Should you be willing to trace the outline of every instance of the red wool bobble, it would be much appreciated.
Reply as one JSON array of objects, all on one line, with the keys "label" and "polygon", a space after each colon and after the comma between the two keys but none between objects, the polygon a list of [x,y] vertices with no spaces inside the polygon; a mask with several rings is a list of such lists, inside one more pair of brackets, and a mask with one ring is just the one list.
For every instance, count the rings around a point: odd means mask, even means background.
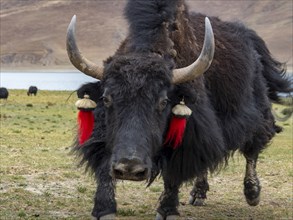
[{"label": "red wool bobble", "polygon": [[165,144],[171,144],[173,149],[177,149],[181,144],[183,139],[187,121],[187,119],[192,113],[191,109],[186,106],[184,100],[181,101],[181,102],[172,108],[172,113],[173,113],[165,139]]},{"label": "red wool bobble", "polygon": [[96,104],[93,100],[89,99],[89,97],[88,95],[84,95],[84,98],[79,100],[75,103],[76,107],[79,109],[78,116],[78,134],[79,144],[81,145],[87,141],[90,137],[92,133],[94,126],[94,116],[93,111],[96,106]]}]

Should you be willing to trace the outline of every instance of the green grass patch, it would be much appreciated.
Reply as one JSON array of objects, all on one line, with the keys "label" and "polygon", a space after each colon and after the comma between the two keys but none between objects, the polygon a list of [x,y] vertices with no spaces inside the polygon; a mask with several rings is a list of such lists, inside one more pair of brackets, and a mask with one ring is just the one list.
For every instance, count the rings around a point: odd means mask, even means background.
[{"label": "green grass patch", "polygon": [[[11,90],[9,100],[0,106],[0,213],[0,219],[46,219],[53,220],[57,219],[84,220],[91,219],[91,212],[96,185],[94,178],[84,173],[83,168],[77,168],[78,161],[70,153],[70,146],[75,135],[77,110],[74,105],[76,100],[73,95],[67,103],[66,100],[71,92],[49,91],[40,91],[36,97],[28,97],[25,90]],[[293,219],[292,210],[292,184],[293,180],[292,161],[292,117],[289,121],[279,123],[284,127],[284,131],[275,137],[268,148],[259,157],[257,170],[262,186],[261,203],[256,207],[251,207],[246,204],[243,194],[243,181],[245,169],[245,162],[242,156],[237,153],[230,159],[228,167],[216,175],[209,176],[210,189],[208,193],[207,205],[203,207],[193,207],[188,204],[189,193],[193,185],[188,183],[181,187],[179,196],[180,200],[179,210],[181,214],[181,219],[209,219],[213,220],[224,219]],[[138,182],[122,181],[117,183],[116,195],[118,207],[118,220],[147,220],[154,219],[159,197],[163,189],[162,179],[158,179],[147,189],[145,182]]]},{"label": "green grass patch", "polygon": [[123,216],[135,216],[136,214],[135,210],[131,209],[118,209],[117,214]]},{"label": "green grass patch", "polygon": [[87,190],[87,188],[83,186],[78,186],[77,189],[78,192],[81,193],[85,193]]}]

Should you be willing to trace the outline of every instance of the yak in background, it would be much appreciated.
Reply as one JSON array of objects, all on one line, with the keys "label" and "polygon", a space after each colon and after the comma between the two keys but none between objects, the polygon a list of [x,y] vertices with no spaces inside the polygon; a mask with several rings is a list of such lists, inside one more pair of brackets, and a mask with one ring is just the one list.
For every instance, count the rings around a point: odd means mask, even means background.
[{"label": "yak in background", "polygon": [[[246,159],[246,171],[244,181],[244,193],[248,204],[254,206],[259,203],[261,186],[256,171],[256,163],[259,155],[273,137],[281,128],[276,125],[271,110],[271,101],[279,102],[278,92],[292,92],[291,82],[285,78],[284,65],[273,59],[263,40],[252,30],[239,23],[224,22],[215,17],[205,18],[205,15],[198,13],[190,13],[183,0],[129,0],[125,9],[125,16],[129,24],[129,34],[114,55],[106,60],[101,68],[81,55],[74,38],[76,17],[74,16],[68,28],[67,39],[67,49],[70,60],[75,67],[84,73],[100,80],[95,84],[83,85],[78,96],[82,98],[85,88],[97,105],[94,110],[94,128],[90,138],[84,143],[76,141],[74,149],[81,158],[81,162],[93,171],[97,180],[97,187],[92,215],[98,219],[113,219],[117,210],[115,198],[115,179],[135,180],[136,181],[147,180],[150,185],[160,172],[164,182],[164,187],[157,210],[156,220],[175,219],[179,214],[177,208],[179,204],[178,191],[182,183],[196,178],[191,194],[190,204],[203,205],[208,188],[207,171],[212,172],[226,163],[230,155],[238,149]],[[173,110],[181,101],[183,108],[192,110],[185,126],[184,136],[179,141],[179,145],[174,146],[174,139],[167,139],[170,130],[176,129],[176,122],[181,117]]]},{"label": "yak in background", "polygon": [[28,89],[27,94],[28,96],[32,96],[32,95],[36,96],[38,91],[38,88],[35,86],[30,86]]},{"label": "yak in background", "polygon": [[8,92],[7,88],[4,87],[0,87],[0,99],[5,99],[6,101],[9,95],[9,92]]}]

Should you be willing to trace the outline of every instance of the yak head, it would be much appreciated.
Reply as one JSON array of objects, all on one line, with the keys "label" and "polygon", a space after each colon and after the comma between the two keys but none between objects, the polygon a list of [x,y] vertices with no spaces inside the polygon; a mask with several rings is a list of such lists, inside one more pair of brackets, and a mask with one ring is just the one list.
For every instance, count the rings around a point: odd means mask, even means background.
[{"label": "yak head", "polygon": [[111,152],[110,166],[111,174],[114,178],[139,181],[150,178],[154,156],[161,147],[164,142],[164,136],[170,119],[172,104],[170,95],[174,85],[190,81],[201,75],[210,65],[213,57],[214,49],[214,41],[213,34],[209,20],[206,18],[206,34],[203,49],[198,59],[193,63],[186,67],[178,69],[174,69],[173,61],[155,53],[147,52],[130,52],[122,54],[117,53],[106,61],[103,68],[98,66],[84,57],[80,52],[75,41],[75,29],[76,17],[74,16],[68,28],[67,37],[67,49],[70,60],[75,67],[84,73],[100,80],[104,89],[102,97],[106,114],[105,120],[106,128],[106,144]]}]

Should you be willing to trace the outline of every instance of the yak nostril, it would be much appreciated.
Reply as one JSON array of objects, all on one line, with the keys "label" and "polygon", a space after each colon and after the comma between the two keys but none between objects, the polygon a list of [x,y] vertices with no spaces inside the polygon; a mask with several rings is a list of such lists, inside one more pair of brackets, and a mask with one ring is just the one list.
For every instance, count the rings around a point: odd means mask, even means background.
[{"label": "yak nostril", "polygon": [[119,164],[114,164],[112,170],[113,168],[113,172],[115,176],[123,176],[124,173],[127,173],[127,169],[126,165],[122,163],[117,163]]},{"label": "yak nostril", "polygon": [[146,179],[147,178],[148,170],[146,167],[145,170],[138,172],[134,174],[136,178],[141,179]]},{"label": "yak nostril", "polygon": [[123,172],[119,170],[115,169],[114,168],[113,173],[115,177],[120,177],[121,176],[122,177],[123,176]]},{"label": "yak nostril", "polygon": [[133,161],[128,161],[126,164],[125,160],[122,164],[121,162],[119,163],[113,164],[112,169],[112,173],[113,177],[118,178],[116,179],[133,180],[139,181],[147,179],[148,172],[148,168],[145,167],[147,166],[141,163],[133,163]]},{"label": "yak nostril", "polygon": [[140,176],[142,177],[146,175],[148,170],[148,169],[142,166],[135,166],[131,171],[131,173],[135,176],[139,177]]},{"label": "yak nostril", "polygon": [[143,166],[141,165],[137,165],[133,167],[132,166],[131,172],[135,174],[138,173],[143,172],[147,169]]}]

